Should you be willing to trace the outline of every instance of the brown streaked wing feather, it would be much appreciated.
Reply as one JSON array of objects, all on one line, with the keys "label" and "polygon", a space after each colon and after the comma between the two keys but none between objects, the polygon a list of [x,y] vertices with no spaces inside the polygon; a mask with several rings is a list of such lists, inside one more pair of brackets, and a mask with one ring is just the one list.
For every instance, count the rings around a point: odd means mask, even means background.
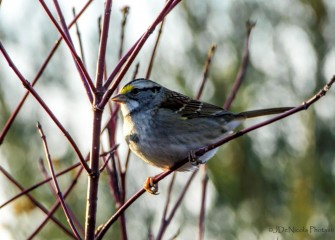
[{"label": "brown streaked wing feather", "polygon": [[170,101],[164,101],[162,102],[160,107],[167,109],[169,109],[179,114],[183,117],[189,118],[189,119],[197,117],[211,117],[223,114],[228,112],[224,110],[224,109],[211,104],[194,100],[184,95],[171,91],[170,90],[167,94],[167,99]]}]

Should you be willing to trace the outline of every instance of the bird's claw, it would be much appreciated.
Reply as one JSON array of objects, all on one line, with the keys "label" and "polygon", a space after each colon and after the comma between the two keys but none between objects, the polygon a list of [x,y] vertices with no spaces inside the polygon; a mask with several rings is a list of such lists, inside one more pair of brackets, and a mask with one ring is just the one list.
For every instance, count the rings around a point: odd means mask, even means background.
[{"label": "bird's claw", "polygon": [[198,157],[196,156],[195,151],[191,150],[188,154],[188,159],[190,163],[194,166],[198,166],[199,164],[203,164],[202,163]]},{"label": "bird's claw", "polygon": [[159,194],[158,189],[158,183],[154,183],[153,179],[152,177],[148,177],[145,182],[143,188],[148,192],[154,195],[158,195]]}]

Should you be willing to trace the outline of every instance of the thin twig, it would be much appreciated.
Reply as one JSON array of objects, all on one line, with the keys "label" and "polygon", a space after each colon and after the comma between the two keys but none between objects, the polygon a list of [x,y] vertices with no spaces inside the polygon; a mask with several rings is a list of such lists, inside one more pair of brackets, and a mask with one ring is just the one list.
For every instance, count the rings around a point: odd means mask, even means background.
[{"label": "thin twig", "polygon": [[[98,94],[101,95],[99,98],[101,97],[104,91],[103,88],[103,75],[105,63],[105,59],[107,42],[109,30],[110,17],[111,13],[112,2],[111,0],[107,0],[105,4],[105,6],[102,25],[100,41],[99,49],[97,66],[95,82],[95,86]],[[94,103],[97,104],[100,102],[100,98],[99,100]]]},{"label": "thin twig", "polygon": [[[321,90],[311,98],[305,102],[298,106],[290,110],[276,116],[268,120],[252,126],[241,130],[235,133],[230,135],[215,143],[205,147],[199,149],[195,152],[196,156],[200,157],[207,152],[228,142],[245,134],[280,120],[296,113],[300,111],[305,110],[325,95],[335,81],[335,75],[328,84],[326,84],[322,90]],[[115,213],[103,226],[96,239],[98,240],[102,238],[110,227],[126,209],[142,195],[147,191],[143,188],[141,188],[118,209]],[[161,173],[154,177],[153,183],[157,183],[185,164],[189,161],[187,157],[176,164],[168,170]]]},{"label": "thin twig", "polygon": [[[115,164],[113,165],[114,173],[114,178],[118,177],[119,176],[120,180],[120,186],[116,186],[116,183],[114,180],[111,184],[115,183],[112,186],[113,192],[115,197],[115,202],[116,208],[118,208],[124,204],[126,193],[126,176],[131,152],[128,146],[128,150],[126,158],[125,165],[123,169],[122,170],[120,165],[119,165],[118,169],[119,175],[115,172],[115,168],[116,168]],[[127,234],[127,230],[125,216],[126,215],[122,214],[120,216],[120,226],[122,239],[124,240],[128,239]],[[109,173],[110,177],[111,181],[112,181],[113,177],[112,172]],[[117,197],[116,195],[116,190],[118,193]],[[115,189],[113,188],[117,187],[118,189],[113,190]],[[120,164],[120,160],[119,162],[118,160],[118,164]]]},{"label": "thin twig", "polygon": [[132,80],[135,80],[137,76],[140,64],[139,62],[137,63],[136,63],[132,78]]},{"label": "thin twig", "polygon": [[158,236],[161,232],[163,232],[166,227],[167,221],[166,222],[167,217],[167,213],[170,202],[171,196],[172,191],[174,182],[176,176],[176,172],[174,172],[172,176],[172,178],[169,185],[167,193],[165,205],[163,213],[161,220],[160,228],[158,232]]},{"label": "thin twig", "polygon": [[77,69],[82,81],[89,99],[92,104],[93,100],[93,93],[95,92],[95,88],[91,79],[81,59],[78,55],[74,48],[73,44],[59,25],[56,20],[53,16],[48,7],[45,3],[44,0],[39,0],[43,8],[62,37],[69,48],[75,62],[76,66]]},{"label": "thin twig", "polygon": [[[50,177],[46,179],[37,183],[30,187],[23,190],[18,194],[8,200],[4,203],[0,205],[0,209],[4,207],[8,204],[12,202],[22,196],[25,195],[31,191],[32,191],[37,188],[52,180],[52,178]],[[76,168],[79,166],[81,166],[81,163],[77,163],[65,169],[57,174],[56,173],[56,177],[63,175]],[[88,157],[86,157],[86,161],[88,161]]]},{"label": "thin twig", "polygon": [[[121,200],[121,191],[123,191],[119,188],[121,187],[120,183],[119,172],[120,172],[118,168],[117,169],[116,161],[113,155],[112,154],[112,159],[111,163],[112,167],[111,178],[113,179],[114,187],[115,194],[116,204],[120,204]],[[118,205],[117,207],[119,207]]]},{"label": "thin twig", "polygon": [[[102,134],[106,129],[110,132],[111,131],[110,127],[111,124],[115,124],[115,120],[117,116],[118,110],[119,112],[120,105],[118,104],[116,104],[113,110],[112,109],[111,115],[108,122],[106,124],[103,128],[102,130]],[[111,132],[115,133],[115,131],[113,131]],[[110,139],[111,139],[110,135],[109,138]]]},{"label": "thin twig", "polygon": [[112,225],[126,209],[142,195],[147,191],[143,188],[142,188],[123,204],[116,212],[101,228],[97,236],[96,235],[96,240],[101,240],[106,233],[107,231]]},{"label": "thin twig", "polygon": [[255,23],[249,20],[246,24],[247,32],[247,36],[245,41],[242,59],[242,62],[237,75],[232,89],[229,96],[227,98],[224,105],[224,109],[229,109],[238,91],[246,73],[249,61],[249,43],[251,32],[253,28],[255,25]]},{"label": "thin twig", "polygon": [[119,52],[119,59],[121,59],[123,54],[124,38],[125,34],[125,28],[127,20],[127,19],[129,12],[129,6],[125,6],[121,8],[121,11],[123,15],[121,25],[120,43]]},{"label": "thin twig", "polygon": [[198,171],[194,171],[186,183],[183,190],[182,190],[180,195],[170,213],[168,217],[165,219],[164,224],[162,224],[157,236],[156,240],[158,240],[162,239],[165,232],[175,214],[181,203],[191,183]]},{"label": "thin twig", "polygon": [[66,22],[64,18],[63,14],[60,8],[60,6],[58,2],[58,0],[53,0],[54,5],[56,9],[56,13],[57,12],[60,24],[66,37],[72,46],[74,46],[73,43],[71,36],[69,32],[69,29],[67,27]]},{"label": "thin twig", "polygon": [[90,173],[91,171],[88,165],[82,155],[78,147],[75,142],[71,136],[66,130],[53,113],[40,96],[31,85],[29,81],[25,79],[18,69],[17,68],[4,48],[1,42],[0,43],[0,49],[6,60],[23,85],[33,96],[47,113],[53,121],[65,136],[76,153],[81,163],[87,172]]},{"label": "thin twig", "polygon": [[122,171],[124,173],[126,173],[128,169],[129,162],[131,154],[131,151],[129,147],[128,150],[125,163],[124,168]]},{"label": "thin twig", "polygon": [[121,199],[121,203],[123,204],[125,200],[126,192],[126,176],[128,169],[129,162],[131,153],[131,151],[129,147],[128,148],[126,159],[124,166],[124,167],[121,172],[120,174],[121,182],[122,192]]},{"label": "thin twig", "polygon": [[[114,154],[111,155],[112,160],[111,164],[112,168],[107,167],[107,171],[109,176],[110,184],[111,189],[115,200],[115,206],[117,210],[124,202],[125,190],[125,180],[122,176],[122,172],[120,160],[118,156],[118,155],[114,157]],[[125,215],[121,214],[119,221],[120,221],[121,239],[126,240],[128,239],[127,229]],[[116,124],[115,124],[113,128],[112,127],[114,133],[115,132]],[[116,161],[115,157],[118,157]],[[112,137],[115,138],[115,135]]]},{"label": "thin twig", "polygon": [[[102,18],[100,15],[98,18],[97,24],[98,23],[99,42],[101,41],[102,24]],[[104,61],[104,65],[103,78],[105,82],[107,78],[107,74],[106,61]]]},{"label": "thin twig", "polygon": [[111,154],[112,154],[116,151],[119,146],[119,144],[115,144],[117,145],[114,145],[111,149],[106,152],[101,153],[100,156],[101,157]]},{"label": "thin twig", "polygon": [[[116,181],[117,179],[116,186],[117,188],[118,186],[117,192],[118,190],[118,198],[116,202],[116,208],[119,208],[124,202],[124,195],[125,187],[122,183],[122,178],[116,173],[121,173],[120,165],[118,166],[118,170],[116,170],[115,160],[113,158],[113,165]],[[122,240],[127,240],[128,238],[127,230],[126,221],[124,213],[120,215],[120,222],[121,236]],[[118,161],[118,164],[120,164],[120,161]],[[124,178],[123,180],[125,180]]]},{"label": "thin twig", "polygon": [[[53,222],[58,226],[66,233],[71,237],[75,239],[76,238],[74,234],[65,226],[64,227],[63,223],[58,220],[58,219],[51,215],[50,217]],[[0,171],[17,187],[21,190],[21,192],[25,191],[25,190],[22,185],[15,180],[0,164]],[[36,200],[33,196],[26,192],[25,194],[30,200],[32,202],[47,215],[48,215],[48,209],[45,208],[40,202]]]},{"label": "thin twig", "polygon": [[101,174],[103,172],[111,158],[112,158],[112,155],[108,156],[106,160],[104,156],[103,158],[104,162],[102,166],[101,166],[99,170]]},{"label": "thin twig", "polygon": [[196,97],[197,100],[199,100],[203,92],[204,87],[206,82],[207,82],[209,71],[209,67],[211,64],[212,59],[215,52],[216,46],[214,43],[209,50],[208,53],[206,62],[204,66],[203,80],[202,80],[198,93]]},{"label": "thin twig", "polygon": [[[89,98],[91,103],[92,103],[93,98],[92,97],[92,91],[94,94],[95,90],[95,87],[94,89],[93,83],[87,71],[83,62],[76,52],[69,30],[67,26],[62,12],[59,5],[58,0],[53,0],[59,19],[61,25],[63,30],[63,32],[59,31],[63,38],[65,37],[65,41],[68,45],[72,54],[75,64],[79,74],[81,77],[83,84],[86,89]],[[53,16],[49,15],[49,16],[53,22]],[[48,8],[44,8],[47,13],[48,13]],[[60,28],[59,27],[55,25],[58,30],[60,30]],[[47,5],[42,5],[43,7]],[[42,0],[39,1],[42,3]]]},{"label": "thin twig", "polygon": [[202,185],[201,194],[202,192],[201,200],[201,204],[199,217],[198,226],[198,233],[197,238],[198,240],[202,240],[204,237],[204,227],[206,200],[207,191],[208,181],[208,177],[206,165],[205,165],[200,166],[200,167],[202,178]]},{"label": "thin twig", "polygon": [[54,186],[56,190],[58,198],[62,206],[64,213],[71,228],[77,239],[81,239],[81,238],[76,228],[70,215],[67,207],[65,203],[63,195],[58,184],[57,178],[56,178],[48,147],[45,134],[44,133],[41,125],[38,121],[37,126],[38,130],[40,134],[43,144],[45,152],[52,178],[53,178]]},{"label": "thin twig", "polygon": [[[28,239],[34,239],[34,238],[42,229],[51,217],[56,211],[59,207],[60,206],[60,202],[58,200],[51,208],[51,210],[49,211],[47,216],[34,232],[30,235]],[[68,188],[64,193],[64,199],[66,199],[69,194],[72,190],[76,184],[78,179],[81,174],[83,170],[83,167],[81,167],[74,178],[72,182]],[[76,223],[79,228],[84,235],[84,230],[80,224],[78,223]],[[72,232],[71,233],[72,235]]]},{"label": "thin twig", "polygon": [[165,222],[167,217],[167,213],[170,202],[171,195],[175,179],[176,175],[176,172],[174,172],[174,175],[173,173],[172,178],[169,185],[167,193],[166,201],[163,214],[162,217],[162,218],[161,222]]},{"label": "thin twig", "polygon": [[[66,205],[68,209],[69,213],[71,216],[75,224],[75,225],[79,227],[82,233],[84,233],[83,230],[83,228],[75,215],[70,208]],[[39,166],[45,179],[49,178],[49,175],[47,171],[42,158],[39,158]],[[58,197],[57,194],[57,192],[53,185],[51,181],[49,181],[49,186],[52,192],[56,198]],[[64,194],[64,199],[66,199],[67,195],[68,194]],[[49,211],[49,213],[48,216],[50,213]],[[48,217],[47,218],[48,220]]]},{"label": "thin twig", "polygon": [[[86,64],[85,55],[84,53],[82,41],[81,34],[78,23],[77,22],[75,23],[76,31],[77,36],[80,49],[81,57],[85,68],[86,68]],[[76,17],[76,12],[74,7],[72,9],[74,17],[75,15]]]},{"label": "thin twig", "polygon": [[[24,103],[30,92],[26,91],[25,95],[23,97],[9,118],[1,132],[0,137],[0,145],[1,145],[7,133],[15,119],[17,115],[21,109]],[[59,45],[63,39],[61,36],[60,38],[58,38],[53,47],[49,53],[47,57],[38,71],[38,72],[32,82],[32,86],[33,86],[37,83],[52,57],[58,48]],[[78,14],[72,21],[68,26],[70,29],[74,24],[85,11],[88,7],[92,1],[93,0],[89,0],[84,6]]]},{"label": "thin twig", "polygon": [[122,68],[122,67],[127,61],[132,53],[139,42],[141,38],[127,51],[127,52],[119,61],[115,67],[110,75],[105,82],[104,86],[106,90],[107,89],[115,77]]},{"label": "thin twig", "polygon": [[[112,168],[110,168],[107,164],[107,171],[109,178],[109,185],[113,196],[115,200],[115,207],[118,209],[124,202],[124,193],[125,189],[123,185],[122,184],[122,179],[121,175],[119,178],[119,171],[116,167],[115,160],[112,155]],[[121,238],[124,240],[128,239],[127,232],[126,222],[124,214],[120,214],[120,222]],[[119,183],[121,180],[121,184]]]},{"label": "thin twig", "polygon": [[158,45],[158,44],[160,40],[164,24],[165,18],[164,18],[161,23],[160,26],[155,43],[148,66],[146,74],[146,79],[150,79],[150,77],[154,61]]},{"label": "thin twig", "polygon": [[[42,158],[39,158],[38,163],[40,169],[44,178],[46,179],[49,178],[49,174],[48,174],[46,169]],[[48,183],[49,187],[53,193],[57,197],[55,189],[54,189],[52,184],[50,180]]]},{"label": "thin twig", "polygon": [[172,209],[167,220],[168,224],[171,221],[174,216],[176,211],[179,207],[189,187],[193,179],[198,172],[199,171],[196,171],[192,173],[185,186],[185,190],[186,189],[184,192],[184,188],[176,202],[175,206]]}]

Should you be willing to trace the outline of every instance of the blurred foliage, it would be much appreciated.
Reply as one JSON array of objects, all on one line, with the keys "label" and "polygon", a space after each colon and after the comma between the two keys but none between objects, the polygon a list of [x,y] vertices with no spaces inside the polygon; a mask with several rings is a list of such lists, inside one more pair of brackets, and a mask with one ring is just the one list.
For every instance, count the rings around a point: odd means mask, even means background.
[{"label": "blurred foliage", "polygon": [[[245,24],[248,19],[257,22],[250,39],[250,61],[245,80],[231,108],[232,111],[289,105],[294,107],[316,93],[335,72],[329,72],[326,67],[335,62],[329,53],[334,50],[335,6],[332,0],[296,0],[270,1],[260,0],[194,1],[184,0],[175,12],[180,24],[171,17],[167,18],[166,27],[163,31],[162,42],[153,71],[153,79],[172,88],[176,86],[190,96],[194,95],[200,83],[202,71],[208,49],[212,43],[217,43],[217,50],[211,66],[209,79],[202,99],[222,106],[231,88],[240,65],[244,42],[246,37]],[[335,99],[334,88],[327,96],[306,111],[242,137],[221,147],[218,153],[208,164],[210,182],[205,235],[206,239],[335,239],[335,233],[310,232],[310,226],[321,228],[335,228],[335,192],[334,188],[335,174],[334,156],[335,133],[335,108],[332,102],[324,99]],[[4,142],[0,147],[1,165],[5,166],[17,180],[27,188],[43,178],[37,165],[38,158],[44,155],[41,143],[35,127],[36,121],[42,118],[46,125],[50,123],[34,101],[30,101],[23,112],[18,117]],[[136,202],[127,212],[127,223],[130,239],[146,239],[149,231],[156,233],[159,227],[162,207],[165,201],[167,179],[163,184],[160,197],[145,196]],[[22,60],[30,80],[56,38],[56,34],[49,34],[48,28],[54,29],[51,24],[40,30],[40,42],[29,41],[25,42],[21,34],[15,32],[13,28],[0,24],[1,40],[4,44],[25,45],[24,52],[29,55]],[[78,86],[74,94],[71,82],[74,65],[63,60],[68,58],[67,49],[61,47],[44,76],[39,90],[46,97],[55,89],[63,92],[68,99],[77,98]],[[195,196],[200,197],[200,181],[195,179],[196,191],[187,196],[171,227],[167,231],[166,236],[172,236],[180,230],[180,239],[194,238],[199,206],[192,202]],[[45,216],[32,206],[26,197],[14,203],[15,221],[10,221],[9,228],[15,237],[26,238]],[[1,61],[0,104],[0,122],[2,127],[20,97],[13,96],[18,85],[4,83],[15,77],[11,74],[1,75],[5,64]],[[84,223],[86,188],[86,175],[81,175],[74,192],[69,195],[68,202],[80,222]],[[106,175],[102,175],[99,193],[99,203],[98,224],[104,222],[115,210]],[[58,172],[77,161],[75,156],[59,137],[57,129],[49,126],[47,136],[55,144],[53,153],[57,154],[57,147],[66,148],[57,158]],[[47,185],[31,193],[49,208],[56,200]],[[94,69],[95,65],[97,35],[95,31],[86,42],[89,59],[88,69]],[[143,166],[131,161],[129,178],[129,195],[141,186],[136,170]],[[52,222],[40,234],[38,239],[60,239],[66,236],[60,231],[56,231]],[[188,175],[178,174],[179,179],[172,198],[176,199]],[[293,226],[298,229],[305,227],[309,232],[287,232],[274,233],[269,230],[277,228],[278,232]],[[59,180],[64,190],[75,175],[73,171]],[[19,191],[4,179],[5,193],[11,196]],[[120,238],[119,228],[116,224],[109,232],[109,237]],[[139,59],[143,70],[150,54],[150,50]],[[60,209],[55,215],[66,224],[65,216]],[[118,34],[110,34],[113,43],[117,42]],[[172,27],[176,28],[176,33],[167,31]],[[137,27],[129,22],[129,29]],[[66,123],[72,120],[71,114],[69,119],[64,118]],[[32,218],[37,220],[28,227]],[[144,176],[150,174],[143,169]],[[132,13],[135,9],[130,9],[130,20]],[[120,22],[121,17],[115,19]],[[35,43],[29,48],[31,42]]]}]

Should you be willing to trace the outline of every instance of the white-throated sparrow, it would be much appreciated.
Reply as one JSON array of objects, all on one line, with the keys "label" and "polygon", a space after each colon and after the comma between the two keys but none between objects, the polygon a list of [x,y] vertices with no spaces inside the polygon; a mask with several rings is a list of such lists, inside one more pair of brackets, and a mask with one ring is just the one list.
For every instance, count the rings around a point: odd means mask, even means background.
[{"label": "white-throated sparrow", "polygon": [[[257,110],[238,113],[229,112],[220,107],[210,104],[192,99],[182,94],[170,90],[150,80],[144,79],[137,79],[130,82],[123,87],[118,95],[111,99],[121,104],[121,109],[124,121],[123,126],[123,131],[127,142],[131,150],[138,156],[146,162],[157,167],[164,169],[168,169],[178,162],[189,156],[191,152],[203,147],[214,143],[223,138],[239,125],[244,119],[265,115],[282,113],[292,108],[276,108]],[[216,153],[217,149],[213,149],[197,159],[198,163],[206,163]],[[178,169],[178,171],[185,171],[196,167],[190,161]]]}]

